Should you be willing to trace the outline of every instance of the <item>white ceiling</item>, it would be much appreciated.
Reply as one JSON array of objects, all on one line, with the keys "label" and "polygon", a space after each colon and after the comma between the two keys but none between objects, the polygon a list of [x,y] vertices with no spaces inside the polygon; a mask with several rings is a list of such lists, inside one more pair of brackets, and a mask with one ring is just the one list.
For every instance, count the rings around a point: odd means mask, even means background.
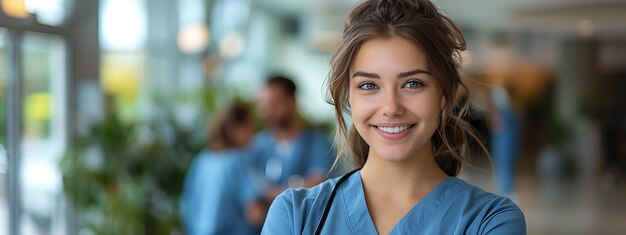
[{"label": "white ceiling", "polygon": [[[576,23],[582,19],[591,20],[598,28],[619,29],[626,28],[626,0],[470,0],[433,0],[437,6],[462,25],[469,26],[482,31],[498,30],[521,26],[543,26],[575,29]],[[282,14],[314,16],[325,18],[342,18],[350,9],[361,1],[357,0],[255,0],[255,5],[265,7]],[[339,22],[329,21],[329,23],[335,24]]]}]

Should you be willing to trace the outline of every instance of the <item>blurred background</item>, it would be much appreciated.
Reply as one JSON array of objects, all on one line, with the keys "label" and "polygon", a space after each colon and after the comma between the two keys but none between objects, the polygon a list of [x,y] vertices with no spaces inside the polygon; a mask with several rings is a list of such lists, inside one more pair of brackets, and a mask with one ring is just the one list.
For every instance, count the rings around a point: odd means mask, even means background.
[{"label": "blurred background", "polygon": [[[206,144],[207,122],[221,106],[233,100],[253,102],[268,76],[274,73],[288,74],[296,83],[299,112],[307,125],[329,133],[335,125],[332,107],[324,102],[323,81],[329,69],[329,56],[339,43],[345,14],[360,1],[352,0],[1,0],[0,6],[0,234],[183,234],[178,207],[184,177],[193,158]],[[472,120],[496,148],[498,126],[512,119],[516,130],[516,156],[508,160],[511,169],[501,175],[498,170],[506,168],[496,160],[494,174],[469,169],[460,176],[495,193],[503,177],[511,178],[508,194],[519,204],[526,216],[529,234],[623,234],[626,230],[626,16],[626,0],[479,0],[469,1],[435,0],[436,4],[460,25],[468,42],[468,50],[463,53],[463,77],[474,91]],[[504,92],[493,89],[494,85],[504,88]]]}]

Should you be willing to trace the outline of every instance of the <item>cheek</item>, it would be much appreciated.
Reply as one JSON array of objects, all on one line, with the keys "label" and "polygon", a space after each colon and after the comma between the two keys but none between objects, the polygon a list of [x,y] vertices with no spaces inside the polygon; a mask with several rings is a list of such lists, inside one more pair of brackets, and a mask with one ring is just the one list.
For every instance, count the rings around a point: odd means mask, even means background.
[{"label": "cheek", "polygon": [[271,112],[271,107],[260,105],[259,106],[257,110],[258,113],[263,117],[268,117]]},{"label": "cheek", "polygon": [[273,111],[275,114],[280,116],[285,115],[289,113],[289,107],[285,104],[284,103],[280,105],[277,105]]},{"label": "cheek", "polygon": [[414,112],[423,119],[434,120],[438,120],[440,112],[441,112],[441,106],[438,98],[434,98],[436,99],[430,99],[416,100],[416,102],[412,105],[413,107]]},{"label": "cheek", "polygon": [[257,106],[258,112],[262,113],[266,113],[268,110],[272,108],[272,107],[271,103],[264,99],[260,99],[259,101],[258,99],[258,104]]},{"label": "cheek", "polygon": [[358,117],[360,112],[361,104],[360,104],[362,101],[349,93],[348,96],[348,100],[349,108],[351,115],[353,118],[354,119]]},{"label": "cheek", "polygon": [[359,128],[368,125],[368,120],[373,117],[377,110],[375,104],[362,97],[360,98],[354,99],[350,101],[351,109],[350,107],[353,123]]}]

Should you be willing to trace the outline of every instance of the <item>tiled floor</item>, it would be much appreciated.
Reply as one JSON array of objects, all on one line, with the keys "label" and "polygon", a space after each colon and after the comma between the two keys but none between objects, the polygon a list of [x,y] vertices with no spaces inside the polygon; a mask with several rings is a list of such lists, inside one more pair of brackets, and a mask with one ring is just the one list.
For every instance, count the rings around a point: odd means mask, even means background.
[{"label": "tiled floor", "polygon": [[[524,169],[518,175],[516,186],[517,191],[516,202],[524,212],[526,218],[528,233],[534,235],[575,234],[615,234],[626,235],[626,180],[617,180],[612,175],[601,173],[582,175],[573,174],[568,176],[553,176],[536,173],[528,167],[520,167]],[[474,174],[465,174],[460,177],[489,191],[493,191],[493,178],[487,180],[485,176],[479,177]]]},{"label": "tiled floor", "polygon": [[568,179],[554,179],[550,180],[539,177],[524,176],[518,180],[519,198],[519,204],[526,216],[528,228],[528,234],[626,234],[626,183],[612,181],[603,176],[575,177]]}]

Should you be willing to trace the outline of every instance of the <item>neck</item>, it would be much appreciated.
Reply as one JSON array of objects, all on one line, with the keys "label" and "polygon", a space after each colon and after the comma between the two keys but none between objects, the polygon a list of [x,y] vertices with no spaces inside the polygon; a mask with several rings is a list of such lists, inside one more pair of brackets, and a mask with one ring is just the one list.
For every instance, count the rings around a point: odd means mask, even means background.
[{"label": "neck", "polygon": [[424,148],[424,150],[420,151],[414,156],[403,161],[391,161],[383,159],[377,156],[375,152],[370,149],[367,161],[361,171],[363,185],[366,193],[381,195],[393,198],[421,198],[427,194],[441,182],[448,177],[439,167],[435,161],[431,148]]},{"label": "neck", "polygon": [[302,129],[300,124],[294,119],[292,119],[292,120],[288,122],[281,126],[281,125],[275,127],[271,129],[271,131],[275,139],[279,141],[286,141],[291,140],[295,138],[300,134],[301,130]]}]

